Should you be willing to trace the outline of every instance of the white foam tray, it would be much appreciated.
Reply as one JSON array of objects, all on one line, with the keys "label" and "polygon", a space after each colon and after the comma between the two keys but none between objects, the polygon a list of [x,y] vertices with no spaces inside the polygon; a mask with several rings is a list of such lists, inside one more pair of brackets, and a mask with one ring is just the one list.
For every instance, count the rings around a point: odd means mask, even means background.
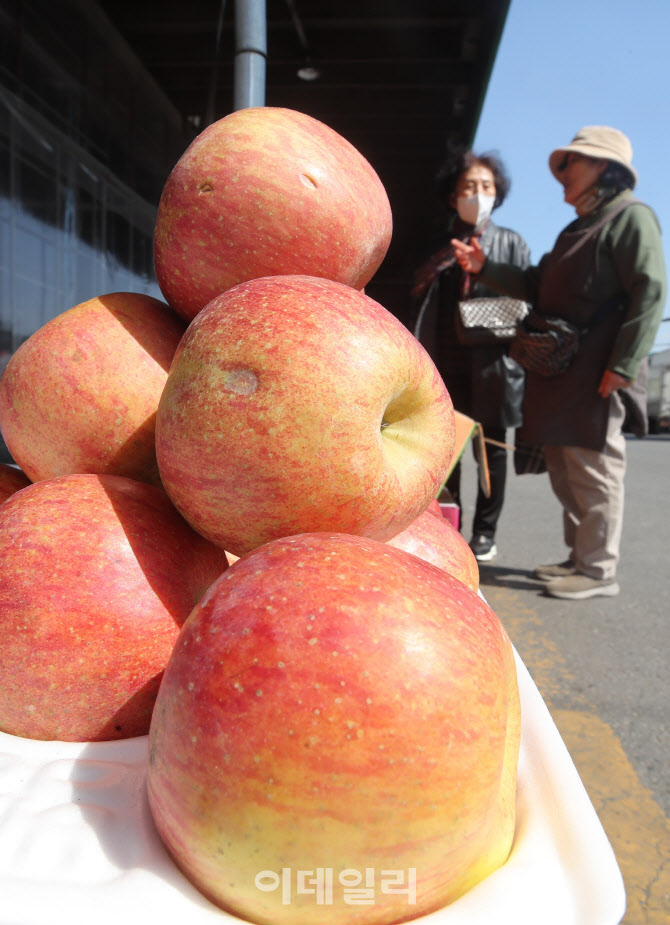
[{"label": "white foam tray", "polygon": [[[154,828],[147,801],[145,783],[147,737],[92,744],[45,742],[22,739],[0,733],[0,925],[143,925],[148,919],[166,925],[239,925],[240,920],[219,910],[191,886],[168,856]],[[519,767],[516,830],[512,852],[506,864],[456,902],[416,921],[437,925],[618,925],[625,911],[625,894],[621,875],[612,850],[571,759],[543,701],[525,666],[517,656],[522,712],[522,737]]]}]

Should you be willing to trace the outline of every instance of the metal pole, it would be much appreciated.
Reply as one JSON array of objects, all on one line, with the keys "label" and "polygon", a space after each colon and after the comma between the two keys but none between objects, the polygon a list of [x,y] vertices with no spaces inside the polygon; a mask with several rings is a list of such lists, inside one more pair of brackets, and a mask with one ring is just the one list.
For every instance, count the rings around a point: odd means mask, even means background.
[{"label": "metal pole", "polygon": [[265,0],[235,0],[235,51],[234,74],[234,94],[233,105],[235,110],[253,107],[261,107],[265,105],[266,60],[267,48],[267,30]]}]

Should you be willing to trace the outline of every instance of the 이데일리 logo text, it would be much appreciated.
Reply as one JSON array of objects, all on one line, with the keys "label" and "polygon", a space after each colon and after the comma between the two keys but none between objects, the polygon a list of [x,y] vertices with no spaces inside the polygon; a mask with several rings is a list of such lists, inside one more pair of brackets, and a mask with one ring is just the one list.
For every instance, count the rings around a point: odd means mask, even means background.
[{"label": "\uc774\ub370\uc77c\ub9ac logo text", "polygon": [[408,905],[416,904],[416,867],[405,870],[382,870],[377,874],[374,868],[366,868],[362,871],[355,869],[344,869],[335,876],[333,868],[322,867],[309,870],[293,870],[289,868],[282,868],[280,872],[269,870],[261,871],[255,875],[255,885],[260,891],[271,892],[281,888],[282,904],[289,905],[295,895],[313,894],[316,905],[332,905],[336,895],[341,895],[345,903],[353,905],[375,904],[377,892],[384,894],[406,893]]}]

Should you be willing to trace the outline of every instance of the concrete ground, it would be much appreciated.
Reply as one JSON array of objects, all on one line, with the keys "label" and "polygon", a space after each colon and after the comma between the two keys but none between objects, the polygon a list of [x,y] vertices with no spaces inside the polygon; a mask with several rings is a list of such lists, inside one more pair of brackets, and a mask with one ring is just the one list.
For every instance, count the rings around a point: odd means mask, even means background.
[{"label": "concrete ground", "polygon": [[[572,602],[549,598],[531,574],[535,565],[565,560],[560,510],[545,475],[515,475],[510,458],[507,496],[496,539],[499,552],[495,560],[480,567],[482,593],[499,616],[547,704],[609,838],[623,874],[627,895],[626,925],[666,925],[670,920],[670,599],[670,435],[627,441],[626,511],[619,578],[620,596]],[[463,532],[469,541],[477,474],[469,447],[463,456]]]}]

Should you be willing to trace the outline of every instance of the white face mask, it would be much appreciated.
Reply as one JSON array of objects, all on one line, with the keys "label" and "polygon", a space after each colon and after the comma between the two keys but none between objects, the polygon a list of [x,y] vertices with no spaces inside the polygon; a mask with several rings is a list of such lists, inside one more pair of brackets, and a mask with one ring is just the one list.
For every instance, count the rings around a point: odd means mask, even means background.
[{"label": "white face mask", "polygon": [[481,194],[477,194],[472,196],[464,196],[458,197],[456,202],[458,215],[464,222],[473,225],[477,229],[481,228],[491,215],[495,201],[495,196]]}]

